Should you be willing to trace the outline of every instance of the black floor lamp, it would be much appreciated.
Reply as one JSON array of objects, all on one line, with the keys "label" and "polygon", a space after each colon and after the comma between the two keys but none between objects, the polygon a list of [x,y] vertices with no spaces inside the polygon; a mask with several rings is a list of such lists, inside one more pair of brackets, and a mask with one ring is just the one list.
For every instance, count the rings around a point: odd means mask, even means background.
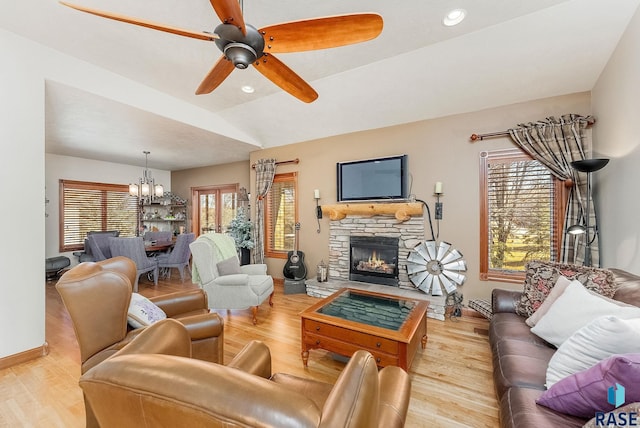
[{"label": "black floor lamp", "polygon": [[[585,221],[585,225],[579,224],[572,225],[567,229],[567,233],[574,235],[585,234],[585,251],[583,264],[586,266],[592,266],[592,261],[591,244],[595,239],[597,232],[597,225],[590,226],[590,211],[591,189],[591,175],[592,173],[601,169],[608,164],[609,159],[603,158],[599,158],[595,159],[587,159],[571,162],[571,166],[576,170],[580,172],[585,172],[587,176],[586,214],[584,215]],[[590,229],[593,229],[593,237],[590,233]]]}]

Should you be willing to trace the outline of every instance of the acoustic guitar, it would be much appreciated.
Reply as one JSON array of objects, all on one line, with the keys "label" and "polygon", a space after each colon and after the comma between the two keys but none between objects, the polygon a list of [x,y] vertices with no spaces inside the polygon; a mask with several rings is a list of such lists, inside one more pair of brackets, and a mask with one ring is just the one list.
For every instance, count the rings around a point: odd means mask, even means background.
[{"label": "acoustic guitar", "polygon": [[294,250],[288,252],[288,259],[283,269],[283,273],[284,277],[289,279],[298,280],[306,278],[307,272],[304,262],[304,253],[298,250],[298,232],[300,228],[300,223],[295,223],[295,239]]}]

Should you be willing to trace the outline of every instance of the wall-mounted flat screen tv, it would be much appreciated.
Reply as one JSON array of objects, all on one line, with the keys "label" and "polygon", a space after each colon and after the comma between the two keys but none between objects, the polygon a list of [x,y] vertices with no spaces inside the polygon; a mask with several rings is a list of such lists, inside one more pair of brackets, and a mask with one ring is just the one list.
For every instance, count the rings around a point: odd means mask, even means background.
[{"label": "wall-mounted flat screen tv", "polygon": [[377,200],[406,200],[408,196],[408,178],[407,155],[398,155],[389,157],[343,162],[337,163],[337,193],[339,202]]}]

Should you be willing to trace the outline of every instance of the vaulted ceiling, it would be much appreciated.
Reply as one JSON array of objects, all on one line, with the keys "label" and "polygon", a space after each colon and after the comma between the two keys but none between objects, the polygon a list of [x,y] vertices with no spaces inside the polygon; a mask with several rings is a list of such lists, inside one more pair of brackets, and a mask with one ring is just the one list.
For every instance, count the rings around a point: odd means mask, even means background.
[{"label": "vaulted ceiling", "polygon": [[[640,1],[605,2],[600,0],[440,0],[242,1],[245,21],[258,28],[287,21],[357,12],[377,12],[385,19],[382,34],[374,40],[355,45],[318,51],[277,55],[320,94],[318,100],[308,105],[279,89],[254,69],[236,70],[210,95],[195,95],[195,89],[221,54],[213,43],[160,32],[82,13],[50,0],[20,0],[0,14],[0,27],[63,54],[70,66],[103,70],[82,84],[51,78],[46,81],[46,152],[135,165],[144,164],[142,150],[151,150],[150,167],[173,170],[245,160],[253,150],[467,112],[545,97],[591,90]],[[219,21],[208,0],[71,0],[80,5],[145,19],[187,29],[213,31]],[[465,8],[468,17],[459,26],[445,28],[441,19],[452,8]],[[239,89],[244,85],[254,86],[255,92],[247,95]]]}]

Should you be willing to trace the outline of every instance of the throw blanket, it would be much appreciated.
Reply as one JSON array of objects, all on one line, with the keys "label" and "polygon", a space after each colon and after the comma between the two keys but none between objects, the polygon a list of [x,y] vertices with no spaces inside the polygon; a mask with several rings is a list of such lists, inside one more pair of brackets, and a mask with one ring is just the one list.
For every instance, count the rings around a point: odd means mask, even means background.
[{"label": "throw blanket", "polygon": [[[220,262],[234,256],[237,256],[237,252],[234,239],[228,235],[214,232],[210,232],[205,234],[200,235],[197,239],[207,239],[213,248],[215,253],[215,257],[219,263]],[[198,284],[200,283],[200,279],[195,262],[192,265],[192,282]]]}]

